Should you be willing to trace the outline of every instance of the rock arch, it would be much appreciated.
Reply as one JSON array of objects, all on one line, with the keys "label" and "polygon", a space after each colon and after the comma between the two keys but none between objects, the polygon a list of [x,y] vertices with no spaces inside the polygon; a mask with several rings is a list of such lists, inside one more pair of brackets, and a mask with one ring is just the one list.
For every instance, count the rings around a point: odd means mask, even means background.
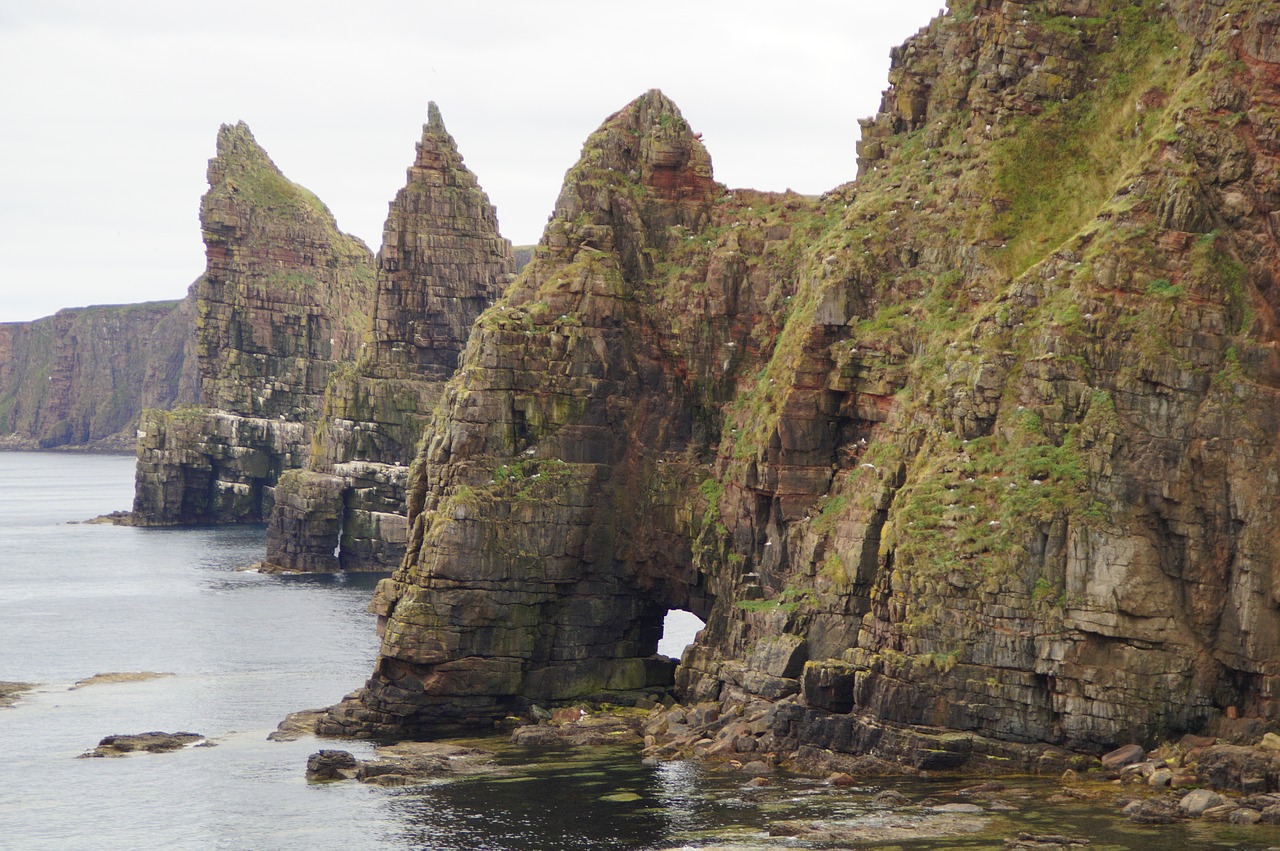
[{"label": "rock arch", "polygon": [[674,662],[655,654],[666,611],[679,608],[708,618],[715,596],[696,567],[692,546],[705,506],[696,486],[706,475],[706,434],[698,428],[696,390],[656,341],[652,279],[654,250],[706,223],[713,198],[724,191],[712,181],[709,157],[670,100],[652,90],[612,117],[588,140],[581,160],[570,172],[535,258],[501,300],[481,317],[424,442],[411,480],[408,554],[398,572],[380,585],[371,608],[380,616],[381,653],[367,688],[335,709],[321,729],[341,733],[429,734],[452,726],[481,724],[536,703],[545,705],[666,688],[674,682]]}]

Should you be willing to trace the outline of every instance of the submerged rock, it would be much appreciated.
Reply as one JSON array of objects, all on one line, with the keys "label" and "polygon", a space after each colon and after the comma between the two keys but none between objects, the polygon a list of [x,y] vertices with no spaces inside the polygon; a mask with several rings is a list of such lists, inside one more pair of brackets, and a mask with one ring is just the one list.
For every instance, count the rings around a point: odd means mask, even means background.
[{"label": "submerged rock", "polygon": [[1125,807],[1123,813],[1129,820],[1139,824],[1169,824],[1181,817],[1176,801],[1164,798],[1151,798],[1135,801]]},{"label": "submerged rock", "polygon": [[371,785],[397,787],[478,774],[501,773],[505,770],[496,765],[491,752],[467,746],[424,742],[406,742],[397,744],[378,746],[373,759],[358,759],[350,752],[339,750],[322,750],[310,756],[307,763],[307,778],[309,782],[326,782],[352,779]]},{"label": "submerged rock", "polygon": [[80,758],[93,757],[116,757],[138,752],[159,753],[172,751],[200,743],[208,743],[204,735],[188,732],[178,732],[172,733],[153,731],[148,733],[115,735],[104,737],[95,749],[82,754]]},{"label": "submerged rock", "polygon": [[885,790],[876,794],[872,799],[872,803],[876,805],[894,809],[911,805],[911,799],[896,790]]},{"label": "submerged rock", "polygon": [[1091,846],[1091,841],[1086,838],[1069,837],[1056,834],[1044,834],[1020,833],[1017,837],[1004,840],[1004,848],[1008,851],[1066,851],[1070,849],[1082,849]]},{"label": "submerged rock", "polygon": [[73,690],[96,685],[146,681],[174,676],[173,673],[142,671],[144,672],[109,672],[96,674],[83,680],[79,680],[69,688]]},{"label": "submerged rock", "polygon": [[944,813],[978,814],[982,812],[983,808],[977,804],[965,803],[946,803],[942,804],[936,804],[927,808],[929,812]]},{"label": "submerged rock", "polygon": [[769,836],[794,838],[803,842],[819,844],[823,846],[860,847],[870,843],[906,842],[951,837],[961,837],[982,831],[988,826],[988,819],[979,816],[947,813],[926,815],[876,814],[840,820],[818,821],[803,819],[786,819],[769,822],[768,829]]},{"label": "submerged rock", "polygon": [[29,691],[35,688],[37,684],[8,681],[0,681],[0,708],[13,706],[19,699],[22,693]]}]

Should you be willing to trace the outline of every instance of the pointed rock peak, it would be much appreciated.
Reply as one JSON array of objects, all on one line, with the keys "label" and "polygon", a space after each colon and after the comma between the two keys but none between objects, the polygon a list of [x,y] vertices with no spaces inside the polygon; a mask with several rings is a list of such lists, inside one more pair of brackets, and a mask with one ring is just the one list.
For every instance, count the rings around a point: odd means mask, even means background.
[{"label": "pointed rock peak", "polygon": [[215,207],[220,203],[246,203],[262,211],[273,210],[292,215],[315,216],[334,228],[332,213],[312,192],[288,180],[256,139],[245,122],[240,121],[233,125],[224,124],[219,128],[216,156],[208,163],[207,178],[210,188],[203,202],[205,209]]},{"label": "pointed rock peak", "polygon": [[431,101],[428,105],[428,122],[424,124],[421,140],[416,144],[417,153],[414,164],[409,171],[409,181],[413,184],[415,170],[449,171],[463,168],[462,161],[456,142],[446,129],[440,110],[435,102]]},{"label": "pointed rock peak", "polygon": [[435,102],[431,101],[428,105],[428,121],[423,126],[422,141],[420,147],[425,146],[429,148],[447,148],[456,151],[456,143],[445,127],[441,112]]},{"label": "pointed rock peak", "polygon": [[226,158],[234,156],[241,151],[261,149],[247,124],[243,120],[233,124],[222,124],[219,129],[216,142],[216,150],[218,158]]},{"label": "pointed rock peak", "polygon": [[631,114],[633,118],[641,127],[667,129],[677,125],[679,130],[688,130],[688,125],[676,104],[658,89],[651,89],[633,101],[617,113],[614,117]]},{"label": "pointed rock peak", "polygon": [[275,171],[279,171],[266,152],[256,140],[247,124],[243,121],[238,121],[235,125],[225,124],[220,126],[217,138],[216,158],[210,162],[211,168],[216,163],[221,165],[220,173],[233,170],[266,166]]},{"label": "pointed rock peak", "polygon": [[693,131],[674,102],[656,88],[642,95],[608,118],[587,142],[578,168],[592,171],[621,172],[654,191],[659,198],[671,201],[708,200],[715,193],[710,156],[701,142],[701,136]]},{"label": "pointed rock peak", "polygon": [[[586,213],[601,221],[614,219],[612,194],[619,193],[647,200],[643,206],[651,224],[663,226],[679,223],[690,227],[703,219],[707,207],[722,189],[714,182],[710,157],[698,134],[694,133],[673,101],[654,88],[609,117],[587,140],[578,163],[567,174],[556,208],[556,218],[570,223]],[[650,201],[661,202],[655,207]]]},{"label": "pointed rock peak", "polygon": [[233,124],[222,124],[219,129],[218,140],[219,146],[226,145],[232,145],[238,142],[247,141],[256,145],[256,141],[247,123],[241,120]]},{"label": "pointed rock peak", "polygon": [[434,101],[429,101],[428,106],[428,122],[424,129],[441,134],[447,133],[440,111],[437,105]]}]

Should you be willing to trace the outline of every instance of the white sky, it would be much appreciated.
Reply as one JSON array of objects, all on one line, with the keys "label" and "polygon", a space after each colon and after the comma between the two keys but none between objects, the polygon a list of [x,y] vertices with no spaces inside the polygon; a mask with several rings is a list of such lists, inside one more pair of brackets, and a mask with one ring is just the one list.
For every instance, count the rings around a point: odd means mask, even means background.
[{"label": "white sky", "polygon": [[340,226],[377,250],[388,203],[403,181],[431,99],[436,101],[469,166],[496,205],[504,235],[519,245],[538,241],[566,170],[573,164],[586,137],[603,119],[651,87],[671,96],[710,149],[717,179],[731,186],[819,193],[853,178],[857,119],[874,113],[887,80],[889,49],[926,24],[944,0],[793,0],[648,0],[642,4],[577,0],[419,0],[229,0],[199,3],[162,0],[0,0],[0,321],[27,320],[70,306],[178,298],[204,267],[197,209],[219,124],[243,119],[286,176],[314,191],[333,210]]}]

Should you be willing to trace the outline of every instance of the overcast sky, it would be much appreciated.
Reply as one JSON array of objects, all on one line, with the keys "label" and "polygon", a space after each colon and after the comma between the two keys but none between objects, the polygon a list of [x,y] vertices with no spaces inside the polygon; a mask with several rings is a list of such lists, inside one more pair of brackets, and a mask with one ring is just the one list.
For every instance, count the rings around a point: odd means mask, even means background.
[{"label": "overcast sky", "polygon": [[245,120],[285,175],[315,192],[333,210],[340,227],[378,248],[388,203],[403,181],[431,99],[437,102],[460,151],[497,207],[504,235],[517,244],[537,242],[563,178],[588,134],[607,116],[649,88],[660,88],[675,101],[711,151],[716,178],[730,186],[818,193],[853,178],[857,119],[874,113],[887,80],[889,50],[939,13],[942,0],[757,2],[753,0],[647,0],[643,3],[557,0],[458,0],[454,2],[231,0],[197,3],[172,0],[0,0],[0,321],[27,320],[70,306],[178,298],[204,267],[197,209],[219,124]]}]

